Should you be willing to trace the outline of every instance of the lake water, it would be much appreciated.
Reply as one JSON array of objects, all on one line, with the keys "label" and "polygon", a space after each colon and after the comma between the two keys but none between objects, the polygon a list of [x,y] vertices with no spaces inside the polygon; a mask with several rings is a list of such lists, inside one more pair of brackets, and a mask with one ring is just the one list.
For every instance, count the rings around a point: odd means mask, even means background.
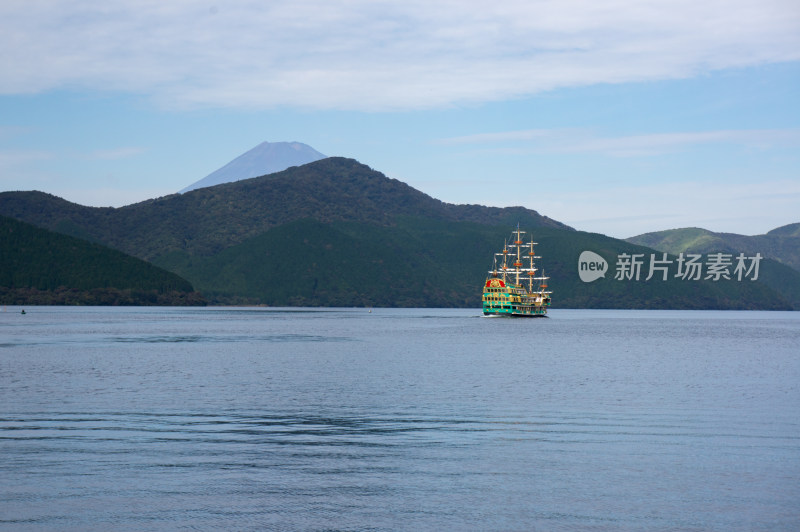
[{"label": "lake water", "polygon": [[181,529],[290,530],[792,530],[800,529],[800,313],[665,311],[553,310],[549,319],[498,319],[480,317],[478,310],[396,309],[84,308],[10,307],[0,314],[0,528],[11,530],[177,530]]}]

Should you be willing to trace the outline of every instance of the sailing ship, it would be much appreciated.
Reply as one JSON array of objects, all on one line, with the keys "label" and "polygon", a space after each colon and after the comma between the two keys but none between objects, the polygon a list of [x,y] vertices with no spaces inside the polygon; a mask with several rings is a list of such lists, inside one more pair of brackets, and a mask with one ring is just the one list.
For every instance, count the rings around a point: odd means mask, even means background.
[{"label": "sailing ship", "polygon": [[530,317],[547,317],[547,309],[550,305],[551,298],[547,283],[548,278],[544,274],[538,275],[535,260],[542,258],[535,255],[534,248],[537,243],[531,238],[530,242],[523,242],[523,232],[518,225],[511,235],[511,243],[507,239],[501,252],[495,253],[493,267],[488,273],[483,292],[483,315],[490,316]]}]

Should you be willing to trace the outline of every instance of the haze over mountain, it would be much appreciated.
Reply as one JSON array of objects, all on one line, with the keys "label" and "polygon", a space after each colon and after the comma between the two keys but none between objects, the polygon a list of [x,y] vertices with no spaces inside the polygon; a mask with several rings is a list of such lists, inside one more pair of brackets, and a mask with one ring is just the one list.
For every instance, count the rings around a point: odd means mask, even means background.
[{"label": "haze over mountain", "polygon": [[307,145],[299,142],[263,142],[202,179],[181,190],[180,194],[193,190],[265,175],[281,171],[293,166],[299,166],[328,157]]}]

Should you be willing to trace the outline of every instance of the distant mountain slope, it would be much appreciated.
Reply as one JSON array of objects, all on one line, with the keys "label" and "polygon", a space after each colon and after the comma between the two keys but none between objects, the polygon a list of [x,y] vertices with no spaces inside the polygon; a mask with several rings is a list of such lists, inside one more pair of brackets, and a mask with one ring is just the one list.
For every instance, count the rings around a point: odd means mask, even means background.
[{"label": "distant mountain slope", "polygon": [[35,304],[163,304],[168,305],[191,304],[204,304],[202,297],[195,293],[190,283],[177,275],[119,251],[62,234],[50,231],[0,215],[0,301],[5,304]]},{"label": "distant mountain slope", "polygon": [[197,189],[265,175],[281,171],[293,166],[299,166],[325,158],[327,157],[305,144],[297,142],[263,142],[205,177],[180,191],[182,193]]},{"label": "distant mountain slope", "polygon": [[772,236],[781,236],[796,237],[800,237],[800,223],[794,223],[774,229],[768,232],[767,235]]},{"label": "distant mountain slope", "polygon": [[800,272],[800,223],[795,223],[772,230],[764,235],[749,236],[729,233],[717,233],[698,228],[689,228],[675,229],[643,234],[626,239],[626,241],[677,255],[682,252],[702,253],[719,252],[742,252],[750,254],[760,253],[765,257],[772,258]]},{"label": "distant mountain slope", "polygon": [[171,251],[182,250],[192,255],[211,255],[282,224],[311,217],[322,222],[353,221],[391,226],[397,215],[418,215],[436,219],[496,224],[520,224],[530,227],[546,226],[570,229],[565,225],[523,207],[505,208],[447,204],[351,159],[332,157],[270,175],[172,195],[119,208],[97,208],[80,206],[41,192],[0,192],[0,213],[53,230],[99,242],[146,260],[152,260]]}]

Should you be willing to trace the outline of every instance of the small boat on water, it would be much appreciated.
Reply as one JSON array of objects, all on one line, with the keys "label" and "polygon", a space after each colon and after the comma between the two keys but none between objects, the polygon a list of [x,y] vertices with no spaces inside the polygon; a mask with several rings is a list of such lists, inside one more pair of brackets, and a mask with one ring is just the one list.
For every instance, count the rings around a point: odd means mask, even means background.
[{"label": "small boat on water", "polygon": [[493,268],[488,273],[483,292],[483,315],[488,316],[533,317],[547,317],[547,310],[551,302],[551,292],[547,290],[547,277],[543,274],[538,276],[535,260],[542,258],[535,255],[534,248],[537,242],[523,242],[522,236],[525,232],[520,230],[519,224],[512,234],[510,244],[507,239],[501,252],[495,253]]}]

